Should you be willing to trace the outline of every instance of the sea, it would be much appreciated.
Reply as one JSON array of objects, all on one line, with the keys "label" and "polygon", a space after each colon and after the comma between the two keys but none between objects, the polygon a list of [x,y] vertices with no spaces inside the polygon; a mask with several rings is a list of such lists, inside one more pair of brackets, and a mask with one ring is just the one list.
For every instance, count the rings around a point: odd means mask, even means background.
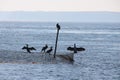
[{"label": "sea", "polygon": [[[60,22],[59,24],[61,28],[60,28],[59,32],[57,48],[57,53],[67,53],[72,52],[67,50],[67,47],[71,46],[72,48],[76,43],[76,47],[82,47],[86,49],[86,50],[82,52],[78,52],[78,53],[75,57],[76,64],[74,66],[76,65],[77,67],[71,71],[65,72],[67,74],[66,76],[62,75],[64,71],[62,72],[58,69],[58,74],[60,71],[60,74],[55,76],[50,73],[53,77],[50,80],[120,80],[120,23],[88,23],[70,22]],[[35,47],[37,50],[34,52],[40,52],[42,48],[46,44],[50,47],[52,46],[54,51],[57,30],[56,26],[57,22],[0,22],[0,50],[13,51],[24,51],[21,49],[25,44],[29,44],[30,47]],[[44,80],[49,80],[50,74],[46,79],[46,75],[43,79]],[[39,80],[37,79],[41,76],[36,76],[34,80]],[[60,68],[65,70],[66,66],[65,67],[61,66],[62,67]],[[25,77],[27,78],[23,80],[28,80],[29,78],[30,77]],[[54,68],[51,68],[53,71],[54,72]],[[72,72],[73,74],[75,76],[72,76]],[[4,77],[3,77],[3,78],[7,79]],[[11,80],[13,79],[8,79]]]}]

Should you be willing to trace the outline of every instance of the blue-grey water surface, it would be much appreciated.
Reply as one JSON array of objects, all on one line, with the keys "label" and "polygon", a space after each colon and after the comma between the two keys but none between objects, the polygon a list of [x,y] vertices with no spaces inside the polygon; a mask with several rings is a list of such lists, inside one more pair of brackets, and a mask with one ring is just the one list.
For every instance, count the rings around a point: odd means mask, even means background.
[{"label": "blue-grey water surface", "polygon": [[[35,69],[40,68],[40,69],[36,70],[42,74],[38,76],[38,73],[34,72],[29,77],[26,71],[29,68],[23,65],[22,66],[24,67],[22,73],[23,73],[27,76],[22,75],[27,79],[23,79],[26,80],[33,75],[35,80],[39,80],[37,78],[45,77],[44,78],[44,80],[51,78],[51,79],[58,80],[120,80],[120,23],[59,23],[61,27],[59,36],[58,47],[57,52],[60,53],[60,52],[65,53],[70,51],[66,51],[68,46],[73,46],[74,43],[76,43],[78,48],[79,47],[83,47],[87,49],[86,50],[77,54],[75,54],[75,64],[78,65],[69,66],[68,64],[66,68],[62,63],[60,68],[59,70],[57,65],[45,65],[45,66],[43,70],[41,69],[42,65],[36,65],[40,67],[38,67],[31,65],[29,66],[34,66]],[[47,22],[49,23],[37,22],[0,22],[0,50],[15,51],[22,51],[21,49],[25,44],[29,44],[31,46],[35,47],[37,50],[37,52],[40,52],[41,48],[47,43],[49,47],[52,46],[54,47],[55,43],[56,31],[56,23],[51,22],[53,23]],[[9,74],[1,73],[0,74],[2,74],[0,77],[5,79],[12,80],[14,76],[14,80],[20,78],[15,76],[19,76],[19,71],[15,68],[13,64],[10,64],[16,71],[15,72],[11,71],[11,69],[6,72],[16,73],[11,76],[9,76]],[[53,73],[49,73],[51,74],[46,76],[45,75],[42,71],[46,71],[45,69],[49,70],[53,69]],[[9,64],[7,66],[2,63],[1,70],[5,70],[3,66],[5,66],[5,69],[9,67]],[[56,76],[57,74],[62,75],[57,77]],[[18,69],[20,65],[17,65]],[[30,70],[35,70],[31,68]],[[8,78],[4,77],[8,76]],[[52,66],[53,68],[50,67]],[[43,75],[45,76],[41,76],[42,75]],[[20,80],[22,79],[21,77]]]}]

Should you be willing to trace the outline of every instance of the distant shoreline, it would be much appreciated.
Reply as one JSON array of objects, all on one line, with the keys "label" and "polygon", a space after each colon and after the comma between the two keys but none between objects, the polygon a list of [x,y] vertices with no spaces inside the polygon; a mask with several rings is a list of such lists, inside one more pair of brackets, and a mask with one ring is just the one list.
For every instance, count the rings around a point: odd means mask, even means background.
[{"label": "distant shoreline", "polygon": [[21,21],[25,22],[23,21],[30,22],[79,22],[86,23],[84,22],[92,23],[90,22],[95,23],[100,23],[98,22],[102,23],[100,22],[105,23],[120,23],[120,12],[111,12],[107,11],[95,12],[90,11],[92,12],[75,12],[69,11],[71,12],[67,11],[69,12],[65,11],[67,12],[62,11],[64,12],[59,12],[49,11],[51,12],[47,11],[49,12],[45,11],[0,11],[0,21],[19,21],[23,22]]},{"label": "distant shoreline", "polygon": [[[53,24],[59,23],[56,21],[51,22],[49,21],[0,21],[0,23],[55,23]],[[106,24],[120,24],[120,22],[59,22],[60,23],[67,23],[71,24],[69,23],[82,24],[103,24],[101,23]]]}]

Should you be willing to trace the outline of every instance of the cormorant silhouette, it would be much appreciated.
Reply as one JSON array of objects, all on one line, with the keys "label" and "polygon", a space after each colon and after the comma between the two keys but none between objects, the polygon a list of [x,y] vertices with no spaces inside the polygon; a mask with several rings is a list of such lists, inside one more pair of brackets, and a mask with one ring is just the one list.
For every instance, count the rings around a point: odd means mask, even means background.
[{"label": "cormorant silhouette", "polygon": [[47,49],[46,53],[49,53],[50,56],[50,52],[51,53],[53,49],[52,50],[52,45],[48,51]]},{"label": "cormorant silhouette", "polygon": [[21,49],[26,49],[28,53],[31,53],[31,50],[37,50],[33,47],[28,47],[28,44],[25,45],[27,46],[25,46]]},{"label": "cormorant silhouette", "polygon": [[44,51],[45,53],[45,51],[48,47],[47,43],[42,49],[41,52]]},{"label": "cormorant silhouette", "polygon": [[[81,47],[75,49],[78,51],[85,51],[85,48]],[[74,47],[68,47],[67,50],[74,51]]]}]

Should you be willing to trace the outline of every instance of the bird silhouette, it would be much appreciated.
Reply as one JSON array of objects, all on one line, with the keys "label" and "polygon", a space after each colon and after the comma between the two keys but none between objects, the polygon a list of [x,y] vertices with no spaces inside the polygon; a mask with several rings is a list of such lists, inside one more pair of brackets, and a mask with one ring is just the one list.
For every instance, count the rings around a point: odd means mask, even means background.
[{"label": "bird silhouette", "polygon": [[49,53],[50,56],[50,52],[51,53],[53,49],[52,50],[52,45],[48,51],[47,49],[46,53]]},{"label": "bird silhouette", "polygon": [[48,47],[47,43],[42,49],[41,52],[44,51],[45,52]]},{"label": "bird silhouette", "polygon": [[28,47],[28,45],[27,43],[25,47],[24,45],[22,49],[24,49],[22,50],[26,49],[28,53],[31,53],[31,50],[37,50],[33,47]]}]

